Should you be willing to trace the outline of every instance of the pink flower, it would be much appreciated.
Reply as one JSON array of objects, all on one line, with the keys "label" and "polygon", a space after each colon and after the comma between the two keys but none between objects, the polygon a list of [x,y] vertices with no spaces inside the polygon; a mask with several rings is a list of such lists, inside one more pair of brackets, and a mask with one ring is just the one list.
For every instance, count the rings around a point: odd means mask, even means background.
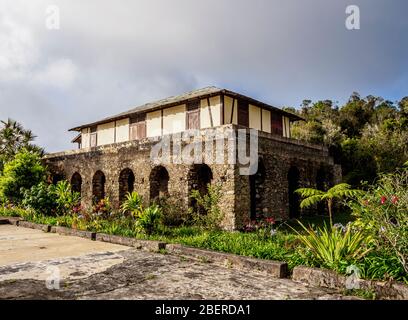
[{"label": "pink flower", "polygon": [[392,195],[391,201],[394,205],[395,204],[398,202],[399,198],[398,197],[394,195],[393,197]]},{"label": "pink flower", "polygon": [[383,196],[381,198],[381,204],[385,204],[386,200],[387,202],[387,197]]}]

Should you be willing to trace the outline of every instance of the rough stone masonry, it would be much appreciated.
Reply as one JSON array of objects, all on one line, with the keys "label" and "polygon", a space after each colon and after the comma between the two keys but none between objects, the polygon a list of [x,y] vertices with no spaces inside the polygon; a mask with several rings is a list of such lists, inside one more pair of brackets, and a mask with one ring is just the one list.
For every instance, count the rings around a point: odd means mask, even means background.
[{"label": "rough stone masonry", "polygon": [[[258,216],[273,217],[280,219],[294,218],[308,212],[299,210],[299,200],[293,191],[300,187],[315,187],[323,189],[341,181],[341,169],[329,155],[327,148],[306,143],[259,131],[258,144],[258,172],[253,175],[240,175],[240,164],[230,164],[226,155],[225,162],[220,164],[207,163],[195,164],[171,163],[156,165],[150,157],[151,149],[161,138],[149,138],[46,155],[43,162],[48,166],[53,183],[63,179],[70,181],[74,190],[81,193],[82,205],[86,208],[90,208],[94,202],[108,196],[114,209],[118,209],[127,192],[137,191],[147,204],[162,197],[170,197],[178,203],[179,210],[187,212],[188,207],[194,205],[190,198],[191,190],[196,189],[205,192],[207,183],[220,185],[222,194],[220,205],[225,217],[222,226],[228,230],[240,229],[245,222]],[[243,127],[230,124],[217,127],[217,131],[233,130],[235,132]],[[224,140],[226,154],[231,151],[231,144]],[[200,130],[203,145],[206,138],[206,129]]]}]

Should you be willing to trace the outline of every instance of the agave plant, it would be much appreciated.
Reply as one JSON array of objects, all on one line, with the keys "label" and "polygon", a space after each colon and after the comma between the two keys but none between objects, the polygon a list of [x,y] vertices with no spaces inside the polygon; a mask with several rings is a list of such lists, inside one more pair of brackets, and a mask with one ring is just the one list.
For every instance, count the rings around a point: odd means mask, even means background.
[{"label": "agave plant", "polygon": [[371,242],[371,238],[367,236],[363,230],[353,230],[351,226],[349,225],[344,229],[325,225],[323,228],[317,228],[315,231],[312,227],[307,228],[299,221],[298,221],[305,232],[305,235],[293,229],[297,234],[299,239],[311,252],[315,261],[324,266],[335,269],[343,262],[349,262],[361,260],[372,249],[367,245]]},{"label": "agave plant", "polygon": [[320,190],[312,188],[301,188],[296,190],[295,192],[301,195],[304,200],[300,203],[300,207],[303,208],[309,207],[318,203],[322,201],[326,201],[327,203],[329,213],[330,223],[331,227],[333,225],[332,212],[333,203],[334,199],[338,199],[346,197],[354,197],[363,193],[363,191],[355,189],[351,189],[350,185],[345,183],[341,183],[336,185],[325,192],[325,191]]}]

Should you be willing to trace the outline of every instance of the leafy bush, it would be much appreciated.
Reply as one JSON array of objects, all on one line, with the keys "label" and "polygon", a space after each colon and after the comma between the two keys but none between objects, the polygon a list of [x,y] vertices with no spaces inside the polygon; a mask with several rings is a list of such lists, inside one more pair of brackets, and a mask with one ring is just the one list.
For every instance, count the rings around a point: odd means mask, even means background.
[{"label": "leafy bush", "polygon": [[108,218],[112,213],[112,209],[109,197],[107,197],[100,200],[100,201],[93,205],[92,210],[92,212],[103,218]]},{"label": "leafy bush", "polygon": [[192,222],[192,218],[190,214],[184,210],[179,200],[174,197],[164,197],[159,199],[157,203],[162,209],[163,215],[162,221],[165,226],[173,226],[190,225]]},{"label": "leafy bush", "polygon": [[302,234],[296,231],[298,238],[310,251],[312,259],[317,265],[340,271],[343,271],[345,267],[360,260],[372,249],[367,246],[370,242],[370,238],[366,236],[364,230],[355,230],[349,225],[346,227],[340,227],[336,226],[330,227],[325,226],[316,230],[305,227],[300,221],[299,223],[306,233]]},{"label": "leafy bush", "polygon": [[35,212],[43,214],[47,216],[55,216],[57,213],[56,207],[56,203],[58,198],[55,192],[55,186],[46,184],[45,182],[42,182],[37,185],[31,187],[31,189],[25,191],[24,196],[22,203],[23,207],[34,210]]},{"label": "leafy bush", "polygon": [[15,155],[14,159],[4,165],[3,173],[0,176],[0,201],[3,202],[9,201],[19,205],[22,201],[24,192],[44,180],[45,174],[45,169],[41,163],[40,156],[36,153],[32,153],[24,149]]},{"label": "leafy bush", "polygon": [[137,218],[136,222],[139,229],[149,235],[155,232],[157,229],[160,223],[160,219],[162,218],[162,212],[161,208],[157,205],[153,204],[142,211]]},{"label": "leafy bush", "polygon": [[70,213],[77,207],[80,205],[81,197],[79,192],[74,192],[69,182],[64,180],[58,182],[54,189],[57,198],[56,200],[57,210],[58,214],[62,214],[62,215]]},{"label": "leafy bush", "polygon": [[377,280],[387,280],[403,281],[408,284],[408,275],[401,264],[397,256],[392,253],[382,250],[380,251],[370,252],[361,262],[357,264],[361,272],[361,275],[363,278]]},{"label": "leafy bush", "polygon": [[206,229],[211,230],[216,230],[220,229],[220,225],[224,218],[224,215],[219,206],[219,202],[221,197],[221,186],[208,184],[207,189],[208,192],[203,196],[198,190],[192,190],[190,197],[196,202],[196,212],[193,212],[193,218],[196,224]]},{"label": "leafy bush", "polygon": [[121,208],[122,213],[126,214],[130,214],[132,217],[136,218],[140,213],[143,209],[142,205],[143,201],[143,198],[136,192],[131,192],[133,193],[128,193],[127,192],[125,201],[122,203]]},{"label": "leafy bush", "polygon": [[383,249],[397,257],[406,273],[408,273],[408,175],[408,168],[404,168],[393,174],[381,175],[375,186],[373,186],[362,196],[357,201],[349,203],[353,213],[357,218],[355,224],[370,233],[374,239],[376,248]]}]

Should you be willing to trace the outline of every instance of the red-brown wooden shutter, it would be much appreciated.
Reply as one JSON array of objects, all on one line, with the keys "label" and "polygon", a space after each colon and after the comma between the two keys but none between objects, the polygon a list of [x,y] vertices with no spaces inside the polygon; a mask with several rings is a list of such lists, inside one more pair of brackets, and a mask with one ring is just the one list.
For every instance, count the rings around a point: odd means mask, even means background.
[{"label": "red-brown wooden shutter", "polygon": [[271,114],[271,130],[272,134],[275,134],[283,136],[283,130],[282,119],[282,115],[272,111]]},{"label": "red-brown wooden shutter", "polygon": [[138,140],[142,139],[146,137],[146,114],[138,114],[140,115],[135,115],[130,118],[130,130],[129,137],[130,135],[130,140]]},{"label": "red-brown wooden shutter", "polygon": [[195,129],[200,129],[200,102],[201,101],[197,100],[196,101],[192,101],[187,104],[187,113],[186,126],[188,130]]},{"label": "red-brown wooden shutter", "polygon": [[249,106],[247,102],[242,100],[238,100],[238,124],[242,126],[249,127]]}]

